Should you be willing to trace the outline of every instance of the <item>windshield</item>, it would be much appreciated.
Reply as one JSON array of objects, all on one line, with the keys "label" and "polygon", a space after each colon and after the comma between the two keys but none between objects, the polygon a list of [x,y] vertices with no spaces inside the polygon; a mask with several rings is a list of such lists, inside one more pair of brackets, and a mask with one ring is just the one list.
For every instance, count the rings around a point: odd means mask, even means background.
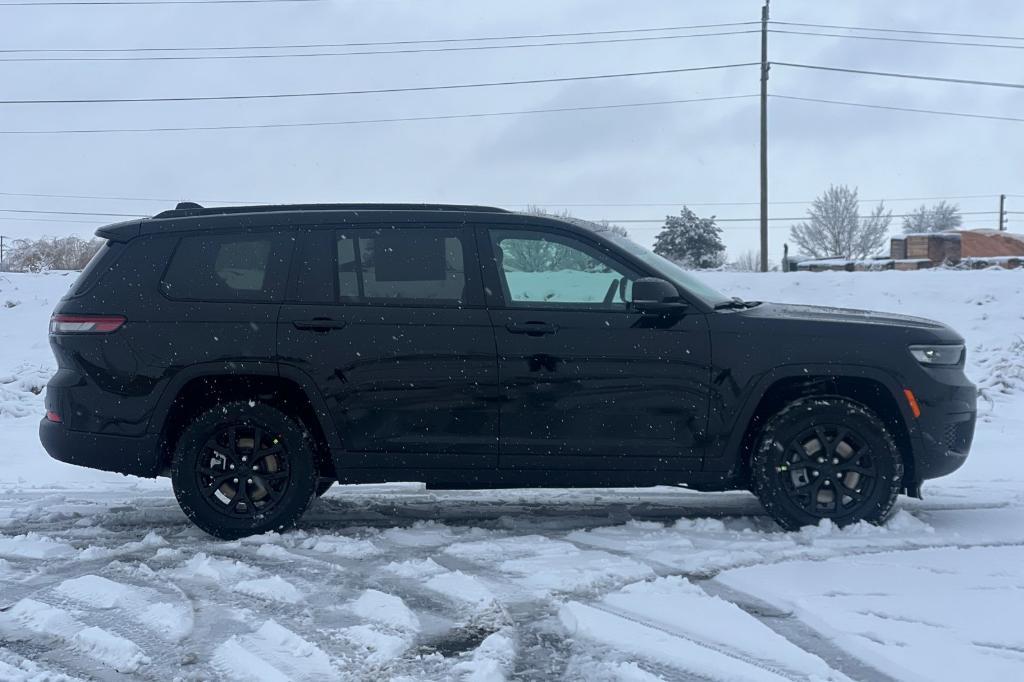
[{"label": "windshield", "polygon": [[729,302],[730,298],[712,288],[677,264],[657,254],[627,238],[606,230],[602,230],[601,234],[641,260],[665,278],[681,287],[699,298],[710,307],[714,307]]}]

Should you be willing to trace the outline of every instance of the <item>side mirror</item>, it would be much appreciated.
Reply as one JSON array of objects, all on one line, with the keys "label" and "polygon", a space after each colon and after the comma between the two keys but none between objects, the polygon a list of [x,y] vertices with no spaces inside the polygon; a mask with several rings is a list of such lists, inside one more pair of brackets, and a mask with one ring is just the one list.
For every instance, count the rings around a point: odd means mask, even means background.
[{"label": "side mirror", "polygon": [[667,281],[659,278],[648,277],[638,279],[633,283],[631,304],[635,310],[642,312],[656,312],[681,311],[687,309],[687,304],[681,300],[676,287]]}]

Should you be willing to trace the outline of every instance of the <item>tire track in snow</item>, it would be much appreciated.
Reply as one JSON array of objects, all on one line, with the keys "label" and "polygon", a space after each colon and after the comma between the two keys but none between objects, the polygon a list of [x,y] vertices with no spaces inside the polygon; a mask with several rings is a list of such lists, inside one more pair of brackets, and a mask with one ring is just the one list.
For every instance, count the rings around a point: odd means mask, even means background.
[{"label": "tire track in snow", "polygon": [[[711,668],[725,667],[720,680],[782,680],[790,682],[802,682],[812,679],[806,675],[786,670],[774,664],[759,660],[736,649],[705,641],[673,628],[644,619],[605,604],[570,602],[562,608],[570,610],[570,619],[591,610],[603,613],[613,618],[626,621],[640,628],[635,634],[643,634],[645,630],[659,633],[679,642],[678,647],[681,651],[673,650],[674,655],[680,658],[689,657],[696,660],[700,655],[693,656],[694,648],[711,653],[714,663],[706,662],[702,665],[688,665],[681,660],[676,664],[682,672],[688,672],[707,677]],[[633,647],[632,653],[647,658],[652,654],[644,651],[644,647]],[[655,643],[660,650],[665,642],[659,641]],[[633,642],[638,642],[645,638],[635,638]],[[648,638],[653,633],[647,632]]]},{"label": "tire track in snow", "polygon": [[695,583],[711,596],[718,597],[733,604],[795,646],[819,657],[835,670],[858,682],[900,682],[895,678],[891,677],[857,657],[851,655],[832,643],[830,639],[797,618],[791,613],[780,609],[753,596],[709,579]]}]

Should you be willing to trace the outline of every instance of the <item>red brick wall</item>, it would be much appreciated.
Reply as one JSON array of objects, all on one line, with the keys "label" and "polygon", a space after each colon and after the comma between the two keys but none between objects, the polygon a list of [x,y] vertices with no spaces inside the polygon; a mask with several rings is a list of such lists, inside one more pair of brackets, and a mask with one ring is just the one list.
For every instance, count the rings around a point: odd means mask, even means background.
[{"label": "red brick wall", "polygon": [[961,245],[961,258],[979,257],[1024,256],[1024,235],[1012,234],[1012,236],[992,230],[992,231],[960,231]]}]

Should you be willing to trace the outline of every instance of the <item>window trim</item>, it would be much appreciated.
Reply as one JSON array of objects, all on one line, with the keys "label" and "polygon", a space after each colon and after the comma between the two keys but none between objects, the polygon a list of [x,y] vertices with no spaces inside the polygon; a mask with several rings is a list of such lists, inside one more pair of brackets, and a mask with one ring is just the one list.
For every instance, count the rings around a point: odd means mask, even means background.
[{"label": "window trim", "polygon": [[485,282],[492,281],[497,287],[488,287],[487,304],[489,308],[513,311],[523,311],[527,310],[602,313],[637,314],[626,305],[619,308],[607,307],[602,303],[568,302],[518,302],[506,300],[505,293],[508,284],[497,266],[497,260],[493,254],[498,245],[493,236],[493,232],[533,233],[561,240],[577,241],[598,254],[626,276],[637,279],[648,275],[644,271],[618,257],[616,253],[597,240],[589,240],[586,236],[567,230],[559,230],[530,224],[516,225],[488,224],[479,227],[478,250],[491,256],[487,258],[480,258],[481,267],[484,271]]}]

